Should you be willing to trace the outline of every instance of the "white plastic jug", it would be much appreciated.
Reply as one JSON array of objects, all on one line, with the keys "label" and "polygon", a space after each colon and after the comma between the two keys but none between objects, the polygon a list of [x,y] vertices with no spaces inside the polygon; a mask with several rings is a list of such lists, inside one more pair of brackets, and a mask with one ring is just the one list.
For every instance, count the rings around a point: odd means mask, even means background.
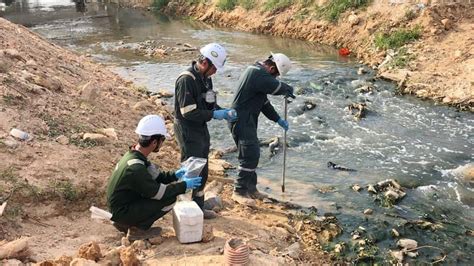
[{"label": "white plastic jug", "polygon": [[177,238],[180,243],[189,243],[198,242],[202,240],[203,227],[203,213],[197,204],[193,201],[180,201],[174,206],[173,211],[173,225]]}]

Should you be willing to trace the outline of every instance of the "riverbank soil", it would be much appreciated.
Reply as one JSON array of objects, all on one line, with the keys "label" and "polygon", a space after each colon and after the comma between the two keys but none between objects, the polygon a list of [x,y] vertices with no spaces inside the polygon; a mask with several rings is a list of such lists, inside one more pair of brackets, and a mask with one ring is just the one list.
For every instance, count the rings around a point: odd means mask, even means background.
[{"label": "riverbank soil", "polygon": [[[231,181],[223,177],[225,162],[217,159],[211,161],[211,179],[222,198],[223,203],[217,219],[206,222],[206,242],[183,245],[178,242],[172,228],[171,213],[157,223],[164,228],[163,236],[152,241],[128,243],[110,223],[90,219],[89,206],[95,206],[106,209],[105,191],[107,180],[117,162],[136,138],[134,128],[141,117],[150,113],[160,114],[166,119],[167,127],[173,136],[172,117],[168,106],[156,96],[149,96],[143,88],[138,88],[85,57],[51,43],[27,29],[0,18],[0,204],[7,203],[0,215],[0,265],[22,265],[17,261],[42,263],[37,265],[67,265],[74,259],[74,265],[93,265],[97,262],[108,265],[167,264],[222,264],[224,243],[231,238],[240,238],[247,242],[250,249],[251,264],[293,264],[305,262],[324,263],[330,261],[319,248],[319,242],[326,241],[340,233],[335,224],[329,221],[320,227],[302,226],[297,231],[289,225],[289,213],[291,205],[259,201],[256,208],[241,207],[230,200],[232,189]],[[175,140],[168,140],[158,154],[153,154],[150,158],[164,170],[179,167],[179,153]],[[23,140],[9,136],[13,127],[28,133]],[[297,237],[304,234],[302,241]]]},{"label": "riverbank soil", "polygon": [[[361,1],[369,3],[355,8],[349,8],[337,11],[333,4],[345,1],[294,1],[293,5],[285,1],[255,1],[251,4],[241,4],[237,1],[202,1],[198,4],[182,1],[169,1],[162,9],[168,14],[176,16],[190,16],[202,21],[244,31],[290,37],[335,46],[339,48],[348,48],[351,54],[378,71],[380,77],[399,83],[399,93],[413,94],[419,97],[458,107],[462,110],[474,111],[474,5],[468,1],[457,3],[450,1]],[[142,1],[144,6],[150,1]]]}]

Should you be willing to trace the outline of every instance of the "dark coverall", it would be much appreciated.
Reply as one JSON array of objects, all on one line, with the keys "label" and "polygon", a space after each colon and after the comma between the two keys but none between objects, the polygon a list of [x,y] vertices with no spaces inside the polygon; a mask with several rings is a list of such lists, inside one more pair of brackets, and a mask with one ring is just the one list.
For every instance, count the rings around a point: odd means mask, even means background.
[{"label": "dark coverall", "polygon": [[135,226],[143,230],[149,229],[155,221],[171,210],[175,204],[178,195],[186,192],[186,182],[177,182],[177,178],[174,172],[160,172],[155,166],[151,164],[143,154],[135,150],[129,150],[122,158],[117,165],[111,177],[108,182],[107,193],[107,200],[109,209],[112,214],[112,220],[121,224],[131,226]]},{"label": "dark coverall", "polygon": [[[211,78],[206,78],[198,72],[196,64],[194,60],[191,67],[179,75],[175,85],[175,124],[174,122],[175,135],[181,151],[181,161],[184,161],[193,156],[208,159],[210,144],[210,136],[207,126],[207,122],[213,118],[213,110],[221,109],[216,103],[216,93],[214,92]],[[202,184],[198,189],[194,189],[192,193],[192,198],[198,205],[202,209],[204,205],[204,189],[208,176],[208,164],[207,162],[200,175],[202,178]]]},{"label": "dark coverall", "polygon": [[239,84],[231,107],[237,111],[238,117],[238,121],[229,123],[230,130],[239,152],[238,158],[240,164],[238,177],[235,186],[235,192],[245,196],[256,191],[257,179],[256,169],[259,161],[260,151],[257,134],[258,117],[261,111],[269,120],[277,122],[280,117],[268,99],[266,94],[277,95],[286,95],[292,92],[293,88],[285,83],[278,80],[269,74],[262,65],[258,63],[248,67],[241,76],[239,80]]}]

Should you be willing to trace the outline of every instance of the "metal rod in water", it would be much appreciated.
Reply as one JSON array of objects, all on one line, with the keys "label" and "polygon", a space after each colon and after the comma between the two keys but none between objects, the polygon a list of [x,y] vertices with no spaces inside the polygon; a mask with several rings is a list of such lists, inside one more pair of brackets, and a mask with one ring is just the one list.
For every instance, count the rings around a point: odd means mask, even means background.
[{"label": "metal rod in water", "polygon": [[[287,132],[284,128],[283,131],[284,131],[283,146],[283,160],[282,179],[282,187],[281,185],[282,192],[285,192],[285,186],[286,168],[286,160],[287,142]],[[287,120],[287,112],[288,106],[287,108],[288,102],[288,100],[286,96],[284,99],[284,119]]]}]

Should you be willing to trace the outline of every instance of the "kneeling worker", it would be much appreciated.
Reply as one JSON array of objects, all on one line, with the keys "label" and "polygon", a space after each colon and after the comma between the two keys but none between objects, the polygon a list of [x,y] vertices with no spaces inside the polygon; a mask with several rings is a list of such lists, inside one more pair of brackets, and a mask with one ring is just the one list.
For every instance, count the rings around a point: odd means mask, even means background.
[{"label": "kneeling worker", "polygon": [[[135,131],[138,135],[138,143],[130,148],[117,165],[108,183],[107,194],[108,206],[112,214],[111,219],[118,230],[126,233],[130,241],[153,238],[160,235],[162,229],[158,227],[151,228],[154,222],[172,209],[179,195],[185,193],[187,189],[195,189],[201,186],[201,177],[189,178],[185,175],[185,170],[181,169],[175,172],[160,172],[147,158],[152,151],[157,153],[168,135],[164,120],[160,116],[154,115],[147,115],[141,119]],[[182,181],[177,180],[182,177]]]}]

